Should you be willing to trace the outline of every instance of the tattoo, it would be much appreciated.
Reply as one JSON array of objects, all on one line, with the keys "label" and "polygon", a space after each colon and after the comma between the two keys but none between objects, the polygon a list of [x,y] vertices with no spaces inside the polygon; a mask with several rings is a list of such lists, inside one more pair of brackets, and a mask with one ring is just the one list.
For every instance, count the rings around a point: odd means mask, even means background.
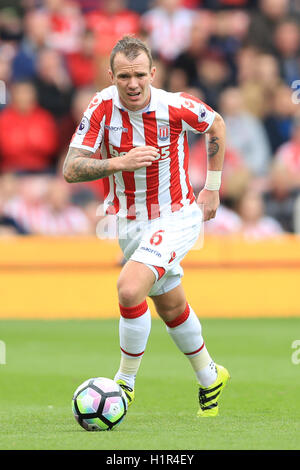
[{"label": "tattoo", "polygon": [[208,145],[208,157],[209,159],[213,157],[218,153],[219,149],[219,144],[216,142],[220,139],[217,137],[213,137],[209,140]]},{"label": "tattoo", "polygon": [[63,168],[63,172],[65,179],[69,182],[80,182],[91,181],[103,178],[110,174],[109,169],[109,161],[97,159],[93,157],[93,152],[78,148],[73,148],[71,146],[66,157]]}]

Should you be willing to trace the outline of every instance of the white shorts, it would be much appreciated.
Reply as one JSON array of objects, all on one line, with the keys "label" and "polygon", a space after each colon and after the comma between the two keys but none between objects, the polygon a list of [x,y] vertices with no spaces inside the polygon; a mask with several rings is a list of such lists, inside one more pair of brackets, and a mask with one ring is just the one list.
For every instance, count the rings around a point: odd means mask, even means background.
[{"label": "white shorts", "polygon": [[[194,245],[199,237],[202,225],[202,212],[196,203],[194,203],[175,212],[170,215],[147,221],[131,220],[123,218],[118,218],[118,231],[119,243],[126,260],[133,260],[147,265],[154,272],[156,280],[148,296],[153,296],[160,295],[169,291],[178,286],[183,275],[183,270],[179,263]],[[163,268],[158,270],[154,267]]]}]

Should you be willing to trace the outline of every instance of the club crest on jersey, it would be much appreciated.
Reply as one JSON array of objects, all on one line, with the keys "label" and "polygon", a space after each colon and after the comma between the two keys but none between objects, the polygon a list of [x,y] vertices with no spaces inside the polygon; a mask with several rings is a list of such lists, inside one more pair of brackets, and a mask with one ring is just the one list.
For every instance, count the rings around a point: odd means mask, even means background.
[{"label": "club crest on jersey", "polygon": [[161,141],[165,141],[169,139],[170,133],[170,127],[167,125],[163,125],[158,127],[158,139]]},{"label": "club crest on jersey", "polygon": [[87,117],[84,116],[81,121],[79,125],[77,130],[77,134],[82,135],[86,134],[88,131],[90,127],[90,123]]}]

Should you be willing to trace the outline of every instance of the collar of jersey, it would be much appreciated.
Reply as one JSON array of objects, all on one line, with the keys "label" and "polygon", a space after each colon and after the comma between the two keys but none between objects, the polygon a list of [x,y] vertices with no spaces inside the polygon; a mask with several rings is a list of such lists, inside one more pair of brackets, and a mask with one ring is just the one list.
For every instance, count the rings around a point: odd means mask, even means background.
[{"label": "collar of jersey", "polygon": [[132,113],[142,114],[142,113],[155,111],[157,108],[157,89],[151,86],[150,87],[151,94],[150,101],[149,105],[144,108],[140,110],[135,111],[131,111],[125,108],[120,102],[118,91],[116,86],[114,86],[114,92],[113,101],[114,105],[118,107],[119,109],[124,110],[127,112]]}]

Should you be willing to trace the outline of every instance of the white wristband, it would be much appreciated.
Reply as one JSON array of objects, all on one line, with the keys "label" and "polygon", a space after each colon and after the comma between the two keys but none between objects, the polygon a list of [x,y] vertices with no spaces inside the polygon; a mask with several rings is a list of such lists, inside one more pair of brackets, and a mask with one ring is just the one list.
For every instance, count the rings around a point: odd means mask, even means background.
[{"label": "white wristband", "polygon": [[222,171],[212,171],[208,170],[205,184],[204,188],[208,190],[214,191],[215,190],[219,190],[221,185],[221,181]]}]

